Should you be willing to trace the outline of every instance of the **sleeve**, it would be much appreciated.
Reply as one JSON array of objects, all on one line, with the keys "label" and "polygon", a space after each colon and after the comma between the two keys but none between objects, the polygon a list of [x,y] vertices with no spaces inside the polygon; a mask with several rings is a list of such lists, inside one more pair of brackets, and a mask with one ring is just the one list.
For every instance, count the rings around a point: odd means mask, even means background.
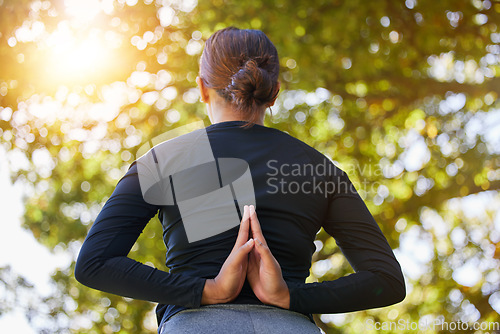
[{"label": "sleeve", "polygon": [[302,313],[343,313],[391,305],[402,301],[406,295],[404,279],[400,266],[382,232],[369,211],[345,173],[341,171],[340,175],[335,177],[336,192],[330,199],[327,217],[323,226],[326,232],[332,236],[356,273],[335,280],[316,283],[288,283],[291,298],[290,309]]},{"label": "sleeve", "polygon": [[81,248],[75,267],[75,278],[81,283],[91,288],[131,298],[166,304],[172,304],[187,307],[196,307],[200,305],[205,279],[177,274],[172,274],[150,267],[127,257],[128,253],[150,219],[154,217],[160,207],[145,202],[142,195],[136,166],[134,162],[126,174],[118,183],[113,193],[100,212],[89,232]]}]

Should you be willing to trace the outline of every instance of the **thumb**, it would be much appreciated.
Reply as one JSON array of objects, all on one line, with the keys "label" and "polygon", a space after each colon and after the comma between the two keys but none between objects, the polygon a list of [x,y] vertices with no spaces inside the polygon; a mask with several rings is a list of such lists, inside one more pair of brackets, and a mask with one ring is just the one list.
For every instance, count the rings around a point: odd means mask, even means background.
[{"label": "thumb", "polygon": [[274,263],[276,261],[269,248],[269,247],[262,242],[258,239],[256,238],[255,240],[256,250],[260,256],[261,260],[266,264]]},{"label": "thumb", "polygon": [[255,244],[254,239],[249,239],[246,243],[241,246],[234,252],[233,257],[234,261],[241,262],[245,259],[247,259],[247,256],[249,252],[253,249]]}]

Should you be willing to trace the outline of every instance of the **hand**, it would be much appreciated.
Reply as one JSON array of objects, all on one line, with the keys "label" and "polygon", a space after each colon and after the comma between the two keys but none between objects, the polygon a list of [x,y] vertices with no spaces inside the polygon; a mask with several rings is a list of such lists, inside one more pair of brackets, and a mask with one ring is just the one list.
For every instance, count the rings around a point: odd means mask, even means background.
[{"label": "hand", "polygon": [[247,272],[247,278],[253,291],[260,301],[265,304],[277,306],[288,310],[290,306],[290,296],[288,287],[283,278],[280,266],[278,262],[272,254],[263,235],[254,207],[250,205],[250,226],[255,244],[249,255],[249,260]]},{"label": "hand", "polygon": [[201,304],[205,305],[210,304],[226,303],[231,301],[237,297],[240,292],[246,278],[248,263],[248,254],[254,247],[254,239],[248,239],[249,235],[249,208],[245,205],[244,212],[236,242],[230,254],[224,263],[218,275],[213,279],[208,279],[205,284],[202,296]]}]

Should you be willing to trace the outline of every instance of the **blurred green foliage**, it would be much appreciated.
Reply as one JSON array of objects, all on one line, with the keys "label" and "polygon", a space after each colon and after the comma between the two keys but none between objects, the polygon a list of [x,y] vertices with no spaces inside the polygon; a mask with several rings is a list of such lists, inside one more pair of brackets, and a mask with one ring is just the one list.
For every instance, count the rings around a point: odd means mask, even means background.
[{"label": "blurred green foliage", "polygon": [[[203,41],[216,30],[230,25],[263,30],[277,46],[281,59],[281,93],[266,124],[286,131],[328,155],[349,174],[397,254],[404,254],[404,244],[418,259],[407,262],[408,296],[404,302],[390,307],[335,316],[316,316],[317,323],[328,333],[359,333],[367,321],[418,321],[422,319],[453,321],[498,321],[498,314],[491,306],[500,304],[499,281],[500,231],[493,225],[498,218],[498,206],[486,205],[475,215],[467,214],[466,203],[498,203],[500,182],[499,139],[491,134],[498,132],[500,80],[500,2],[484,0],[290,1],[181,0],[49,1],[0,0],[0,143],[7,149],[14,180],[28,186],[24,224],[49,249],[64,249],[75,255],[98,212],[136,155],[139,145],[170,129],[201,119],[210,124],[194,88]],[[101,333],[154,333],[152,304],[98,292],[79,285],[73,277],[74,263],[54,274],[53,280],[60,294],[49,303],[51,310],[39,313],[54,320],[50,332]],[[336,279],[352,271],[332,239],[323,231],[318,234],[317,248],[309,281]],[[161,225],[151,221],[130,256],[165,270]],[[472,266],[480,278],[465,287],[453,275],[464,265]],[[30,286],[10,284],[13,275],[6,269],[0,272],[0,281],[14,296]],[[8,311],[8,298],[0,300],[0,312]]]}]

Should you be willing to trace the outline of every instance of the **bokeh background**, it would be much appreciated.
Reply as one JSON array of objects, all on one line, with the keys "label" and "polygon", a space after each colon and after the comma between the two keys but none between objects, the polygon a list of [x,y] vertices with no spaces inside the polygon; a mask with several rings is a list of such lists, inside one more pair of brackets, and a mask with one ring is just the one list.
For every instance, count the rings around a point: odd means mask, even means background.
[{"label": "bokeh background", "polygon": [[[280,55],[282,91],[265,124],[290,133],[332,158],[352,178],[401,262],[407,281],[407,299],[391,307],[337,315],[316,315],[316,322],[328,333],[359,333],[368,321],[449,322],[499,322],[500,302],[500,154],[500,2],[490,0],[399,0],[371,1],[355,0],[44,0],[0,0],[0,168],[12,178],[2,184],[1,232],[3,245],[0,264],[0,322],[14,312],[19,315],[16,328],[28,328],[35,333],[155,333],[154,304],[94,291],[77,283],[73,277],[74,262],[81,244],[99,210],[133,160],[141,144],[175,127],[200,120],[210,125],[194,83],[204,42],[214,31],[232,25],[263,30],[277,46]],[[331,237],[320,231],[309,282],[335,279],[353,271]],[[166,271],[161,226],[156,219],[149,224],[129,256]],[[42,289],[22,273],[21,263],[51,277]],[[8,213],[18,207],[22,228],[30,234],[18,240],[13,230],[20,219]],[[443,331],[435,328],[426,332],[474,332],[469,330]],[[48,251],[42,262],[35,254]],[[15,195],[16,205],[6,204]],[[36,240],[36,247],[29,245],[28,239]]]}]

